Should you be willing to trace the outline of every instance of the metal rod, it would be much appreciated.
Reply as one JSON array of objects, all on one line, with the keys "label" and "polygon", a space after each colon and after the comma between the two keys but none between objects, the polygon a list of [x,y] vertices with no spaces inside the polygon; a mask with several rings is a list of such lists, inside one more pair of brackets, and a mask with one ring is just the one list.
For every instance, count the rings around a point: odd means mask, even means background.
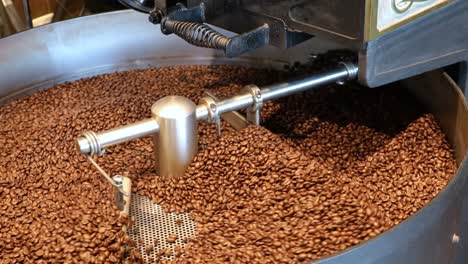
[{"label": "metal rod", "polygon": [[[358,69],[356,65],[352,64],[341,63],[336,69],[321,73],[316,74],[302,79],[267,86],[260,90],[263,101],[272,100],[329,84],[354,79],[357,77]],[[78,139],[78,143],[80,152],[86,154],[101,153],[104,148],[114,145],[157,133],[160,128],[158,122],[154,118],[137,122],[126,126],[95,134],[91,132],[85,133],[84,136]],[[255,101],[251,93],[246,92],[217,102],[214,106],[219,115],[229,112],[235,111],[246,108],[253,105]],[[210,113],[214,109],[208,109],[206,105],[197,105],[195,112],[196,120],[208,120]]]},{"label": "metal rod", "polygon": [[[249,121],[241,114],[240,113],[236,111],[231,111],[233,112],[228,112],[221,115],[221,118],[231,125],[234,129],[239,130],[240,130],[250,125]],[[213,94],[209,92],[205,92],[206,95],[212,98],[216,101],[220,100]],[[202,119],[198,119],[196,120],[200,120]],[[206,107],[203,108],[206,109]]]},{"label": "metal rod", "polygon": [[348,79],[349,74],[347,68],[341,67],[343,68],[336,69],[330,72],[320,73],[303,79],[286,82],[267,86],[262,89],[261,90],[263,98],[265,101],[277,99],[283,97],[290,95],[308,90],[312,88],[319,87],[328,84]]},{"label": "metal rod", "polygon": [[135,139],[140,138],[154,134],[159,131],[159,124],[153,119],[152,118],[144,120],[118,128],[113,129],[95,134],[91,137],[87,137],[85,136],[81,137],[77,140],[79,149],[81,153],[89,153],[93,154],[95,153],[100,154],[104,148],[125,142]]},{"label": "metal rod", "polygon": [[66,7],[68,3],[68,0],[56,0],[57,6],[54,12],[53,19],[52,17],[52,22],[57,22],[63,20],[66,11]]},{"label": "metal rod", "polygon": [[245,93],[243,94],[237,95],[224,100],[217,103],[218,110],[219,114],[240,110],[248,107],[254,103],[254,101],[251,94],[249,93]]},{"label": "metal rod", "polygon": [[[337,69],[320,73],[301,79],[267,86],[261,89],[261,94],[264,101],[272,100],[276,99],[322,86],[328,84],[354,79],[357,77],[357,67],[352,64],[341,63]],[[231,97],[217,103],[218,113],[221,114],[228,112],[240,110],[252,105],[254,103],[254,99],[250,93],[245,93]],[[207,109],[201,110],[199,115],[197,107],[197,116],[204,117],[201,119],[206,119],[204,112]]]},{"label": "metal rod", "polygon": [[23,0],[23,8],[25,20],[25,25],[26,29],[30,29],[34,27],[33,26],[31,14],[29,0]]},{"label": "metal rod", "polygon": [[6,11],[4,6],[3,1],[0,1],[0,19],[2,20],[2,24],[3,30],[2,32],[3,36],[0,36],[1,37],[5,37],[10,35],[13,34],[14,29],[10,26],[10,22]]},{"label": "metal rod", "polygon": [[114,189],[120,192],[121,191],[117,185],[111,177],[106,171],[101,168],[93,158],[90,154],[88,157],[89,163],[90,161],[93,165],[106,180],[107,182],[111,184]]},{"label": "metal rod", "polygon": [[13,33],[18,32],[24,31],[26,27],[23,20],[19,15],[14,4],[12,0],[1,0],[2,3],[10,22],[14,29]]}]

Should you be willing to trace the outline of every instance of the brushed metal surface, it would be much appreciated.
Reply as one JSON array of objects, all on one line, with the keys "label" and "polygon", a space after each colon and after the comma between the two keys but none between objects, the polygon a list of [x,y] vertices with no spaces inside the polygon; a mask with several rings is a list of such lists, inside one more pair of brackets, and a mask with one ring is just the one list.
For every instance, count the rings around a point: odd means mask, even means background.
[{"label": "brushed metal surface", "polygon": [[184,175],[185,171],[192,161],[198,150],[198,138],[196,112],[196,106],[194,102],[182,96],[167,96],[157,101],[151,108],[152,117],[159,125],[159,133],[154,134],[153,138],[154,146],[154,153],[158,174],[163,177],[179,177]]}]

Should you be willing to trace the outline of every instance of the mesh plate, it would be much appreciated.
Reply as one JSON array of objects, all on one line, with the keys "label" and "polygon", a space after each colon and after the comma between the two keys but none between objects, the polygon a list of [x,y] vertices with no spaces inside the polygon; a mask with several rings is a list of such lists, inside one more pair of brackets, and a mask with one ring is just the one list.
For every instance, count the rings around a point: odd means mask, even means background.
[{"label": "mesh plate", "polygon": [[[164,256],[160,259],[173,259],[174,249],[178,245],[181,249],[185,244],[185,239],[194,237],[196,225],[194,221],[189,218],[188,214],[166,213],[160,206],[156,204],[147,197],[132,193],[130,212],[131,216],[135,218],[135,222],[129,231],[129,235],[133,240],[137,242],[137,246],[140,250],[143,258],[146,263],[155,263],[159,251],[171,248],[172,255],[169,257]],[[176,235],[177,239],[175,243],[169,243],[165,240],[172,235]],[[147,247],[154,245],[154,248],[148,255],[146,251]],[[179,223],[176,222],[179,218]]]}]

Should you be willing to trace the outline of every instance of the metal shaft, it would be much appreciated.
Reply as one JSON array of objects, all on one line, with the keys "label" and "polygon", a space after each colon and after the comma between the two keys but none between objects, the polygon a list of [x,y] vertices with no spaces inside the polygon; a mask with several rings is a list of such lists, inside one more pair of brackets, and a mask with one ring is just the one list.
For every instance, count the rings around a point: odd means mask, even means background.
[{"label": "metal shaft", "polygon": [[23,8],[24,12],[25,22],[26,29],[30,29],[34,27],[33,26],[31,14],[30,5],[29,0],[23,0]]},{"label": "metal shaft", "polygon": [[264,87],[261,91],[263,98],[265,101],[277,99],[283,97],[308,90],[312,88],[320,87],[324,85],[341,81],[345,81],[356,77],[352,75],[357,75],[357,67],[351,65],[341,64],[341,67],[334,70],[321,73],[302,79],[293,81],[276,84]]},{"label": "metal shaft", "polygon": [[[101,153],[104,148],[138,138],[150,135],[155,135],[155,141],[158,147],[158,157],[167,156],[167,161],[160,160],[158,166],[162,173],[166,173],[165,170],[176,156],[183,159],[182,163],[191,162],[186,160],[189,157],[193,157],[194,150],[187,140],[196,140],[196,134],[193,136],[193,126],[188,125],[194,118],[196,128],[196,120],[206,120],[210,118],[210,114],[212,110],[210,107],[214,107],[218,115],[250,107],[257,102],[251,92],[244,92],[244,93],[222,100],[211,106],[193,104],[193,117],[191,114],[183,117],[177,116],[183,121],[175,121],[177,114],[173,111],[181,111],[182,115],[192,111],[188,104],[187,99],[183,100],[178,96],[172,96],[163,102],[157,107],[153,106],[152,110],[153,114],[152,118],[96,134],[92,132],[88,132],[78,139],[79,151],[84,154],[90,154]],[[263,101],[272,100],[308,90],[332,83],[350,80],[357,78],[358,68],[353,64],[341,63],[338,68],[325,72],[316,74],[302,79],[267,86],[259,90]],[[172,116],[167,115],[168,109],[172,109]],[[156,112],[160,112],[164,109],[164,115],[156,114]],[[188,156],[178,156],[186,151]],[[175,103],[176,106],[171,106],[167,104],[170,102]],[[177,106],[180,102],[181,104],[179,108]],[[174,153],[169,149],[174,149]]]},{"label": "metal shaft", "polygon": [[[354,79],[357,77],[358,69],[354,64],[341,63],[337,69],[316,74],[301,79],[267,86],[261,89],[261,94],[264,101],[272,100],[319,87],[329,84]],[[246,108],[255,103],[255,101],[251,93],[245,92],[245,93],[237,95],[216,103],[218,113],[221,114]],[[197,106],[197,120],[206,120],[210,114],[207,108],[202,106]]]},{"label": "metal shaft", "polygon": [[111,146],[147,136],[157,133],[159,130],[159,125],[154,119],[150,118],[145,120],[139,121],[122,127],[116,128],[96,134],[92,132],[87,132],[82,135],[84,136],[77,139],[80,152],[84,154],[101,154],[105,148]]}]

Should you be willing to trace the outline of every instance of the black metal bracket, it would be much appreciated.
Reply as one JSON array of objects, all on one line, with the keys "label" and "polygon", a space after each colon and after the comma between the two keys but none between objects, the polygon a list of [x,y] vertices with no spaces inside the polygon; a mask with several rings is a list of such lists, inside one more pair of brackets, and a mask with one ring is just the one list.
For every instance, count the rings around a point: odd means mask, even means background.
[{"label": "black metal bracket", "polygon": [[175,7],[172,12],[164,16],[163,11],[157,8],[150,12],[149,20],[154,24],[160,24],[162,32],[167,35],[173,33],[180,37],[189,43],[196,46],[223,50],[227,57],[236,57],[242,54],[256,49],[269,44],[269,25],[265,24],[248,32],[240,34],[231,38],[227,37],[216,31],[204,23],[206,21],[205,12],[205,7],[203,3],[193,8],[187,8],[179,3]]},{"label": "black metal bracket", "polygon": [[152,10],[154,9],[154,1],[152,0],[118,0],[121,4],[127,7],[143,13],[148,13]]}]

